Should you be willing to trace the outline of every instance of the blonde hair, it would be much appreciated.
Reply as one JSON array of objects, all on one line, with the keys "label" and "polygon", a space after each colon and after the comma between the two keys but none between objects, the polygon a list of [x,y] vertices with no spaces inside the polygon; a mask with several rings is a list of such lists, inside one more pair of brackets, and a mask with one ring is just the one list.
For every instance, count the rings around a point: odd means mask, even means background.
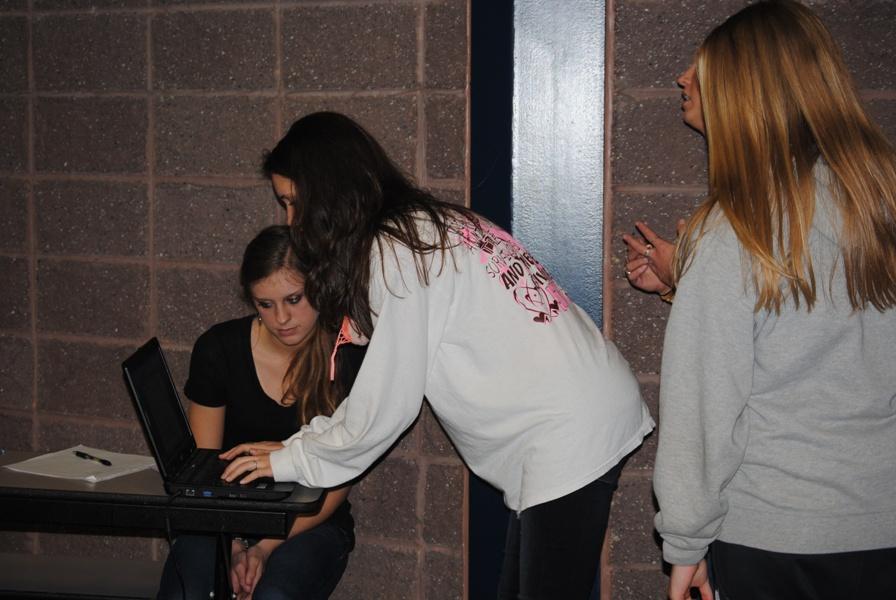
[{"label": "blonde hair", "polygon": [[752,276],[757,295],[756,308],[778,311],[788,294],[797,306],[804,299],[810,311],[816,299],[816,281],[808,243],[815,207],[814,166],[820,157],[831,169],[831,191],[843,221],[839,239],[851,307],[864,310],[869,303],[881,310],[896,306],[896,158],[892,147],[867,116],[831,34],[811,10],[792,0],[775,0],[749,6],[728,19],[708,36],[697,53],[697,69],[709,156],[709,197],[690,220],[676,252],[676,277],[684,272],[710,217],[717,209],[724,213],[751,261]]}]

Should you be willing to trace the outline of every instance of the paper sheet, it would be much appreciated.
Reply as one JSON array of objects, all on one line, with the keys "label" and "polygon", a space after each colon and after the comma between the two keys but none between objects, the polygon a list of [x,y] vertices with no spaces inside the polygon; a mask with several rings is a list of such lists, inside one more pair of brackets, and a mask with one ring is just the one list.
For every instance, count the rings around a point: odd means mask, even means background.
[{"label": "paper sheet", "polygon": [[[38,456],[16,463],[6,465],[6,468],[19,472],[58,478],[82,480],[95,483],[146,469],[155,465],[154,458],[147,456],[112,452],[80,445],[70,448]],[[97,461],[78,457],[76,451],[109,461],[111,465],[105,465]]]}]

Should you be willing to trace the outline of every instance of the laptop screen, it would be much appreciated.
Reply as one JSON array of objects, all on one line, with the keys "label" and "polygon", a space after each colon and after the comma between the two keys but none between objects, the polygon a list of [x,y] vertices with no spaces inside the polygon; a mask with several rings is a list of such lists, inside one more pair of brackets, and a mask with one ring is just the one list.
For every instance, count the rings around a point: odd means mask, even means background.
[{"label": "laptop screen", "polygon": [[157,338],[152,338],[122,364],[123,369],[140,416],[149,442],[152,448],[162,475],[166,480],[175,475],[196,448],[195,443],[175,386]]}]

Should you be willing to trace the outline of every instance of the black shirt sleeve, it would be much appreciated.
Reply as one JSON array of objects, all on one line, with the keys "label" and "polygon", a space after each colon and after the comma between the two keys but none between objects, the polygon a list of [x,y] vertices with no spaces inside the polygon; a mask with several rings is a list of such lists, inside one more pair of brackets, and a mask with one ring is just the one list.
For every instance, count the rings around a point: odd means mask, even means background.
[{"label": "black shirt sleeve", "polygon": [[[226,449],[245,442],[286,439],[299,429],[298,405],[282,406],[266,395],[259,383],[251,351],[252,316],[216,324],[197,339],[191,356],[189,374],[183,391],[191,401],[204,406],[226,408],[222,446]],[[337,374],[343,399],[348,394],[363,360],[365,348],[347,344],[340,347],[337,353]]]},{"label": "black shirt sleeve", "polygon": [[202,334],[196,341],[191,355],[188,379],[184,388],[185,394],[191,401],[204,406],[219,407],[227,405],[226,386],[227,377],[226,370],[226,362],[221,341],[216,339],[216,333],[214,328]]}]

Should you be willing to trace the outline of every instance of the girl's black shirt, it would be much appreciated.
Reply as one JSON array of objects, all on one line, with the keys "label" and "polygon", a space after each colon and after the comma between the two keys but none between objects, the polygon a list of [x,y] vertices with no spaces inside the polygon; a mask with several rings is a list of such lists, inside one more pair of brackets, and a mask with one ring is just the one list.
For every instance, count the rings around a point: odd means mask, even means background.
[{"label": "girl's black shirt", "polygon": [[[283,441],[299,429],[298,405],[283,407],[264,392],[259,381],[251,351],[251,333],[254,317],[248,316],[214,325],[197,339],[192,352],[188,379],[184,388],[185,395],[192,401],[203,406],[226,408],[222,449],[226,450],[241,443],[263,441]],[[337,375],[345,392],[349,391],[363,360],[364,348],[346,344],[340,347],[337,356]]]}]

